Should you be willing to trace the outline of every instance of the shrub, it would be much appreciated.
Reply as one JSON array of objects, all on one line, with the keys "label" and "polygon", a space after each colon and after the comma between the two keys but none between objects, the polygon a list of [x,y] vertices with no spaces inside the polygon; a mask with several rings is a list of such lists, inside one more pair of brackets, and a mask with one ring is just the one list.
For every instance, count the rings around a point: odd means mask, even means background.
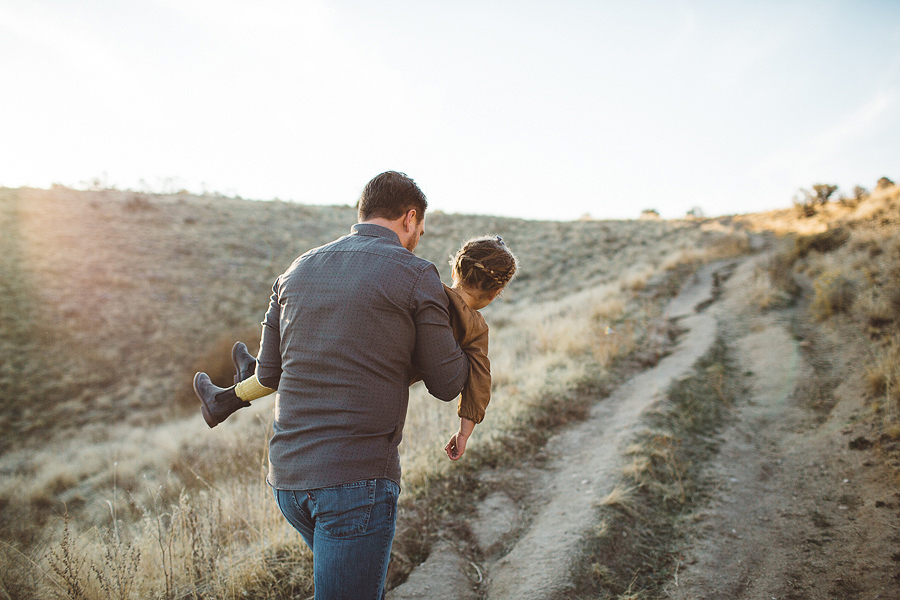
[{"label": "shrub", "polygon": [[156,206],[149,200],[148,196],[141,194],[135,194],[128,199],[123,205],[123,209],[129,212],[141,212],[156,209]]},{"label": "shrub", "polygon": [[852,192],[852,196],[848,197],[842,195],[839,199],[839,203],[843,206],[849,208],[855,208],[869,197],[869,192],[865,187],[859,186],[855,186]]},{"label": "shrub", "polygon": [[795,244],[798,257],[805,258],[810,251],[816,251],[824,254],[832,251],[842,246],[850,238],[850,232],[843,227],[837,227],[817,234],[806,236],[802,236],[796,239]]},{"label": "shrub", "polygon": [[880,190],[885,189],[894,185],[895,185],[893,181],[886,177],[881,177],[877,182],[876,189]]},{"label": "shrub", "polygon": [[817,204],[822,205],[826,204],[831,196],[838,188],[838,186],[829,184],[815,184],[812,186],[814,193],[814,199]]},{"label": "shrub", "polygon": [[816,278],[814,282],[815,294],[810,309],[814,317],[818,320],[824,320],[839,312],[846,312],[851,306],[855,298],[855,287],[854,282],[841,273],[833,271],[827,271]]},{"label": "shrub", "polygon": [[860,316],[865,323],[867,323],[870,329],[870,335],[893,323],[896,315],[888,299],[869,288],[866,293],[859,296],[854,304],[854,309]]},{"label": "shrub", "polygon": [[794,197],[793,201],[798,213],[800,217],[811,217],[816,214],[819,206],[824,206],[838,188],[838,186],[829,184],[814,184],[811,190],[800,188]]},{"label": "shrub", "polygon": [[814,216],[817,212],[816,204],[813,196],[808,190],[801,188],[793,198],[793,203],[797,212],[799,217],[806,218]]}]

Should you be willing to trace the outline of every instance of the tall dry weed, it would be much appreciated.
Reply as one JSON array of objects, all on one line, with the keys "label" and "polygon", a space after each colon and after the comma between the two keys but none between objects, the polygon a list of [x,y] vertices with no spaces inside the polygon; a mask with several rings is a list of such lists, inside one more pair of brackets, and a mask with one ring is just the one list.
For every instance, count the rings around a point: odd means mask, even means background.
[{"label": "tall dry weed", "polygon": [[140,550],[131,543],[123,540],[118,535],[115,529],[113,532],[107,531],[105,535],[101,538],[102,542],[99,551],[102,555],[102,561],[99,565],[95,563],[91,565],[91,571],[96,579],[99,590],[105,594],[106,600],[129,600],[136,587],[136,577],[140,560]]},{"label": "tall dry weed", "polygon": [[[61,594],[72,600],[116,600],[154,598],[172,599],[186,597],[283,597],[311,591],[311,556],[298,536],[283,521],[263,483],[251,486],[231,488],[229,498],[223,490],[212,493],[182,494],[175,505],[156,504],[145,508],[144,520],[136,524],[119,524],[114,533],[109,530],[73,531],[66,520],[63,531],[44,557],[43,578],[36,586],[40,594]],[[241,513],[230,513],[226,504],[240,504]],[[283,578],[274,578],[274,572],[282,573]]]}]

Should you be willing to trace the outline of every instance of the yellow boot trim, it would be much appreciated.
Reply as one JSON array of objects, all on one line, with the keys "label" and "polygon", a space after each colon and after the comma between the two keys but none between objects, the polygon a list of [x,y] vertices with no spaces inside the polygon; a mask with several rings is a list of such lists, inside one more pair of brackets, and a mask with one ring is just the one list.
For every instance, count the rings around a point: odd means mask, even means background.
[{"label": "yellow boot trim", "polygon": [[261,398],[274,393],[275,391],[261,384],[255,374],[249,378],[238,383],[235,387],[235,394],[243,401],[247,402]]}]

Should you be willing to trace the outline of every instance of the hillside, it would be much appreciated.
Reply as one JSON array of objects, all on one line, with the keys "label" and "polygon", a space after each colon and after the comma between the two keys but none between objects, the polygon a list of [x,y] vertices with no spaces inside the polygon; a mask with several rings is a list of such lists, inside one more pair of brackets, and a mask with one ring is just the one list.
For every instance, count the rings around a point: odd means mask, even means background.
[{"label": "hillside", "polygon": [[[273,281],[300,253],[346,234],[356,219],[353,207],[305,206],[281,202],[258,202],[221,197],[155,196],[116,191],[82,192],[61,188],[48,191],[0,189],[0,265],[2,292],[0,397],[7,399],[0,409],[0,436],[3,446],[27,436],[37,440],[63,426],[123,420],[135,425],[163,420],[196,408],[188,383],[195,370],[230,370],[227,350],[236,338],[255,343]],[[465,238],[482,233],[502,234],[524,264],[521,275],[506,297],[509,302],[554,298],[621,277],[624,264],[636,271],[651,269],[683,248],[695,248],[714,236],[695,223],[637,222],[593,222],[547,223],[432,213],[418,254],[436,263],[449,282],[448,258]]]},{"label": "hillside", "polygon": [[[463,461],[450,464],[440,451],[455,426],[455,412],[414,386],[402,449],[404,496],[388,579],[396,599],[406,598],[451,580],[474,594],[442,597],[499,597],[516,586],[560,591],[555,597],[718,597],[752,597],[759,590],[801,599],[848,589],[850,598],[883,583],[867,564],[885,565],[890,536],[867,535],[865,528],[890,532],[900,452],[900,338],[900,189],[885,186],[864,199],[719,219],[549,222],[430,212],[418,254],[436,263],[449,282],[448,258],[466,237],[499,233],[520,258],[521,275],[484,314],[490,326],[494,387],[489,416],[478,428]],[[231,378],[230,345],[238,338],[254,343],[273,280],[298,254],[346,233],[356,217],[352,207],[323,207],[206,196],[138,194],[116,190],[87,192],[59,189],[0,189],[0,398],[0,590],[8,597],[132,598],[227,597],[287,598],[311,596],[310,556],[277,512],[263,480],[273,398],[261,399],[212,431],[205,427],[189,385],[194,370],[206,370],[224,384]],[[841,489],[841,480],[826,475],[859,472],[860,486]],[[813,566],[804,561],[813,545],[832,554]],[[735,524],[733,536],[703,523]],[[564,551],[525,557],[563,542]],[[842,558],[840,548],[853,543],[854,560]],[[829,569],[844,569],[840,579],[821,579]],[[578,513],[560,522],[557,505]],[[749,568],[742,558],[772,554]],[[432,565],[451,565],[450,580]]]},{"label": "hillside", "polygon": [[[62,576],[34,577],[35,564],[53,574],[54,559],[42,540],[82,540],[98,550],[90,564],[103,566],[104,542],[89,532],[116,531],[115,555],[140,548],[143,557],[130,576],[145,594],[169,594],[184,577],[208,576],[191,562],[201,541],[225,563],[243,564],[248,552],[267,558],[244,574],[218,575],[231,585],[275,595],[308,585],[307,559],[271,504],[258,469],[265,460],[266,429],[271,422],[271,400],[263,399],[211,432],[202,421],[189,384],[195,370],[205,370],[224,384],[231,378],[230,347],[237,338],[255,343],[273,280],[298,254],[347,233],[355,218],[355,209],[184,195],[156,196],[113,190],[90,192],[58,189],[0,189],[0,299],[0,398],[0,502],[5,549],[0,555],[0,585],[31,594]],[[435,263],[449,282],[448,258],[470,235],[500,234],[521,259],[520,277],[484,313],[491,326],[495,386],[491,420],[482,427],[468,454],[485,456],[535,416],[559,404],[591,372],[603,378],[619,356],[629,356],[648,334],[658,299],[669,296],[698,260],[747,249],[747,236],[715,221],[612,221],[544,222],[432,212],[417,253]],[[407,495],[415,503],[416,491],[447,470],[439,451],[453,427],[454,412],[415,387],[402,448]],[[413,556],[428,547],[397,541],[397,577],[408,571]],[[274,557],[286,552],[295,578],[271,580]],[[200,513],[217,534],[182,528],[175,516],[196,519]],[[145,519],[166,513],[175,519],[153,539]],[[196,549],[159,553],[162,532]],[[214,494],[219,513],[191,499],[197,494]],[[580,410],[577,406],[552,413],[560,424]],[[236,516],[247,527],[220,526]],[[656,360],[653,347],[643,360]]]}]

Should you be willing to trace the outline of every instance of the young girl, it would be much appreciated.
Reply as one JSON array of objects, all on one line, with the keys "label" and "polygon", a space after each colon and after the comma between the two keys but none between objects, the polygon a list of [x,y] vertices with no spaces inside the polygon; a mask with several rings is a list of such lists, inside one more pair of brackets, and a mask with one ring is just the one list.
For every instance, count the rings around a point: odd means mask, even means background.
[{"label": "young girl", "polygon": [[[476,424],[482,422],[490,397],[491,385],[490,364],[488,357],[488,326],[479,311],[495,299],[514,276],[518,266],[517,259],[498,235],[472,238],[464,244],[451,260],[453,286],[445,288],[449,302],[450,323],[455,337],[468,358],[470,366],[469,376],[460,398],[457,411],[461,425],[445,447],[448,457],[457,461],[462,455]],[[201,412],[209,427],[214,427],[240,408],[248,406],[251,401],[275,392],[261,383],[255,375],[256,362],[243,343],[238,342],[231,351],[237,373],[234,386],[223,389],[213,385],[206,373],[197,373],[194,378],[194,389],[201,401]],[[420,378],[414,375],[411,384]]]}]

